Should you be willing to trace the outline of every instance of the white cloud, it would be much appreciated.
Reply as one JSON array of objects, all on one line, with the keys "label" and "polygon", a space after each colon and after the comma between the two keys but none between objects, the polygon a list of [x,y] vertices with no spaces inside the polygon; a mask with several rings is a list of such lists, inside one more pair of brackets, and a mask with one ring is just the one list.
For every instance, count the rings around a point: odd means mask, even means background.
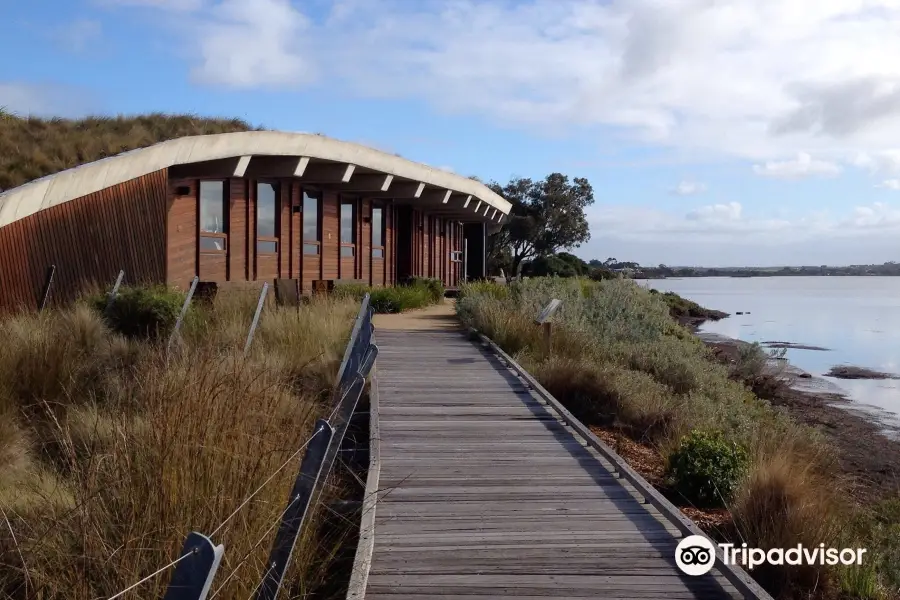
[{"label": "white cloud", "polygon": [[311,82],[315,79],[316,71],[311,53],[316,48],[307,43],[310,39],[308,34],[309,20],[286,0],[223,0],[201,16],[195,30],[200,58],[192,73],[199,82],[239,88],[288,87]]},{"label": "white cloud", "polygon": [[860,152],[851,159],[851,164],[868,171],[873,174],[882,172],[893,173],[900,173],[900,149],[892,149],[876,152]]},{"label": "white cloud", "polygon": [[712,222],[733,221],[741,220],[742,206],[739,202],[730,202],[726,204],[716,204],[701,207],[692,211],[687,214],[687,218],[691,220]]},{"label": "white cloud", "polygon": [[876,187],[893,190],[897,191],[900,190],[900,179],[888,179],[877,185]]},{"label": "white cloud", "polygon": [[699,194],[707,191],[707,187],[705,183],[683,180],[676,186],[669,191],[674,194],[684,196]]},{"label": "white cloud", "polygon": [[834,242],[865,244],[879,244],[889,252],[888,256],[896,256],[896,238],[900,233],[900,205],[876,202],[868,205],[854,207],[844,215],[833,215],[827,212],[812,212],[798,216],[771,218],[746,215],[740,202],[704,206],[681,214],[661,210],[623,206],[590,207],[587,212],[594,244],[603,245],[605,239],[651,245],[668,244],[685,250],[714,247],[723,249],[734,244],[751,245],[759,250],[803,242],[821,250]]},{"label": "white cloud", "polygon": [[310,27],[311,16],[285,0],[227,0],[201,5],[201,0],[104,0],[110,2],[195,10],[206,26],[189,32],[198,40],[196,74],[201,81],[245,87],[339,81],[361,96],[421,98],[444,110],[485,115],[524,127],[553,129],[609,126],[631,141],[648,142],[697,154],[723,155],[760,161],[782,160],[807,151],[824,161],[845,162],[860,154],[895,149],[900,115],[900,52],[900,0],[739,0],[667,2],[663,0],[526,0],[522,1],[398,0],[320,0],[313,5],[325,9]]},{"label": "white cloud", "polygon": [[838,164],[829,161],[813,159],[808,153],[800,152],[795,159],[780,161],[769,161],[762,165],[757,164],[753,166],[754,172],[760,176],[784,179],[796,179],[814,176],[833,177],[841,173],[842,169]]},{"label": "white cloud", "polygon": [[868,231],[873,229],[886,230],[893,232],[900,230],[900,209],[894,207],[885,203],[880,202],[876,202],[869,206],[858,206],[854,208],[853,215],[842,224],[846,227],[850,227],[862,231]]},{"label": "white cloud", "polygon": [[193,75],[198,82],[249,89],[323,84],[364,97],[421,98],[439,110],[480,115],[533,131],[584,131],[604,126],[603,137],[673,149],[680,157],[751,159],[768,175],[767,161],[777,165],[807,152],[823,170],[803,174],[836,175],[832,164],[874,165],[885,152],[899,154],[897,139],[900,123],[900,51],[900,0],[681,0],[565,0],[419,0],[313,0],[93,0],[100,3],[161,8],[182,13],[176,19],[193,51]]}]

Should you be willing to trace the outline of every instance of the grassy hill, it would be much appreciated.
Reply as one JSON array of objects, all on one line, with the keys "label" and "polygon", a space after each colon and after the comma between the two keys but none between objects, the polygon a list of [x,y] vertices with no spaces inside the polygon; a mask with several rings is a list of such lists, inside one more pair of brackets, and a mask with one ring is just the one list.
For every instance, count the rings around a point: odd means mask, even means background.
[{"label": "grassy hill", "polygon": [[158,113],[138,116],[92,117],[76,120],[53,118],[21,117],[0,109],[0,192],[16,187],[32,180],[76,166],[135,149],[145,147],[167,140],[185,136],[236,132],[258,129],[239,119],[204,118],[194,115],[170,115]]}]

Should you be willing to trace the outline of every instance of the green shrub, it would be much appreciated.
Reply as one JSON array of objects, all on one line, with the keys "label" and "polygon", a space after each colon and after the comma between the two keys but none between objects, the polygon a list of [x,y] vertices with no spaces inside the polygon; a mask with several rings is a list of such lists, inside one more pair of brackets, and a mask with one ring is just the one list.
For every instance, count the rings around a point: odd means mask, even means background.
[{"label": "green shrub", "polygon": [[618,278],[617,273],[605,268],[596,268],[591,271],[589,275],[590,279],[596,281],[602,281],[614,279]]},{"label": "green shrub", "polygon": [[352,298],[358,301],[362,300],[366,293],[371,293],[373,289],[370,287],[363,284],[339,284],[341,285],[336,285],[333,291],[333,295],[339,298]]},{"label": "green shrub", "polygon": [[510,289],[508,286],[499,284],[492,281],[477,281],[475,282],[465,283],[460,286],[459,292],[457,300],[470,296],[484,296],[499,299],[505,299],[509,297]]},{"label": "green shrub", "polygon": [[667,475],[675,491],[697,507],[720,507],[730,501],[742,475],[746,470],[749,463],[748,455],[742,447],[730,442],[719,432],[706,432],[696,430],[682,438],[678,447],[669,457],[667,468]]},{"label": "green shrub", "polygon": [[435,279],[415,278],[406,285],[391,287],[381,287],[375,288],[359,284],[344,284],[335,286],[334,295],[340,298],[353,298],[359,301],[369,292],[371,306],[376,313],[395,313],[425,307],[442,301],[444,297],[444,289],[440,281]]},{"label": "green shrub", "polygon": [[[121,289],[105,317],[109,327],[127,337],[136,338],[156,339],[168,334],[174,326],[184,302],[184,294],[163,286],[152,286],[150,287],[125,287]],[[104,313],[107,305],[107,295],[103,294],[89,298],[89,303],[99,312]]]},{"label": "green shrub", "polygon": [[370,298],[371,305],[376,313],[399,313],[406,310],[421,308],[430,304],[430,294],[425,288],[418,286],[396,286],[398,287],[377,288],[372,290]]},{"label": "green shrub", "polygon": [[445,295],[446,290],[442,283],[439,279],[431,278],[417,278],[412,279],[409,284],[409,287],[420,287],[426,289],[429,294],[431,303],[438,303],[442,301]]}]

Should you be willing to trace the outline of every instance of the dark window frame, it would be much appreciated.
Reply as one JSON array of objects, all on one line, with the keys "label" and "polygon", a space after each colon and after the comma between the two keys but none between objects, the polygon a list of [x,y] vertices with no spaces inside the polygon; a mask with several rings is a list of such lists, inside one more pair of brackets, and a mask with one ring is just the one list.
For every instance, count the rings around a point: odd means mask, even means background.
[{"label": "dark window frame", "polygon": [[[382,260],[385,258],[386,250],[386,211],[384,205],[373,203],[371,209],[371,239],[372,259]],[[380,223],[380,229],[379,233],[381,238],[381,245],[375,245],[375,220],[374,218],[376,210],[380,211],[381,216]]]},{"label": "dark window frame", "polygon": [[[319,190],[307,188],[302,188],[300,192],[301,198],[301,221],[303,253],[304,256],[320,256],[321,252],[323,197],[323,193]],[[311,199],[316,201],[316,239],[309,239],[306,237],[307,223],[307,206],[306,202],[307,198]],[[313,252],[309,250],[316,250]]]},{"label": "dark window frame", "polygon": [[[227,179],[199,179],[197,183],[196,197],[197,205],[197,246],[198,252],[202,254],[221,255],[226,255],[228,251],[229,211],[230,206],[229,197],[229,187]],[[204,183],[220,183],[222,186],[222,231],[218,232],[208,231],[203,228],[203,212],[202,189]],[[203,248],[202,239],[222,240],[223,249],[215,249]]]},{"label": "dark window frame", "polygon": [[[350,197],[341,197],[339,200],[338,221],[339,225],[339,244],[340,246],[339,255],[341,259],[354,258],[357,256],[357,251],[358,215],[358,209],[359,199]],[[351,227],[350,236],[353,242],[345,242],[343,237],[344,231],[344,206],[351,206],[351,216],[350,214]],[[349,249],[350,254],[345,254],[345,248]]]},{"label": "dark window frame", "polygon": [[[274,180],[268,180],[263,179],[254,181],[254,192],[255,216],[254,231],[256,255],[271,256],[277,256],[280,248],[280,238],[279,234],[281,225],[281,182]],[[274,236],[259,236],[259,185],[272,185],[274,193],[274,209],[275,213],[274,218]],[[260,250],[260,243],[274,243],[275,247],[274,251],[267,251]]]}]

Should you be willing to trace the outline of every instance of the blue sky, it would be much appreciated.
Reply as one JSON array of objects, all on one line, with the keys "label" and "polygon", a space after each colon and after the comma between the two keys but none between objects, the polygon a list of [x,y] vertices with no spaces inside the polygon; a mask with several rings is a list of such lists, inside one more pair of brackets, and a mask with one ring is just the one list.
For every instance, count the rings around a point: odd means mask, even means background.
[{"label": "blue sky", "polygon": [[273,129],[315,132],[363,143],[438,167],[503,182],[514,176],[540,178],[553,171],[590,179],[597,201],[588,211],[593,240],[574,252],[586,258],[616,257],[651,264],[834,264],[900,260],[900,51],[900,4],[895,0],[741,0],[710,2],[703,0],[468,0],[40,0],[7,5],[0,27],[0,51],[9,59],[0,64],[0,105],[23,114],[77,116],[92,113],[192,112],[212,116],[236,116]]}]

